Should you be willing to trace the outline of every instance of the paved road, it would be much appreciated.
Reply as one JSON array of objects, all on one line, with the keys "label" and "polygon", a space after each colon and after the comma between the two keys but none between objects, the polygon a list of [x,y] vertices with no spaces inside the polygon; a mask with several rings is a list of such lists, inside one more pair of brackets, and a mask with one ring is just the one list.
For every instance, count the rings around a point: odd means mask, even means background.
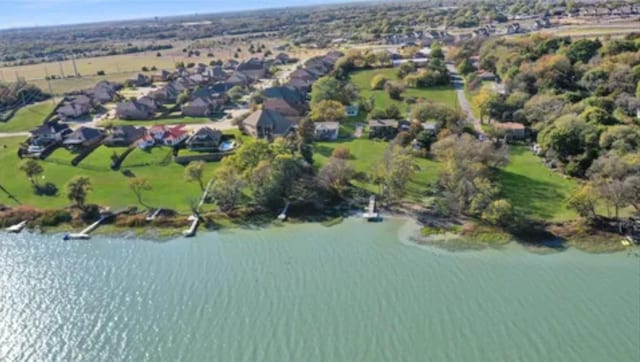
[{"label": "paved road", "polygon": [[484,134],[484,131],[482,130],[481,123],[480,119],[474,116],[471,106],[467,98],[466,98],[464,81],[463,77],[458,74],[453,64],[447,64],[447,68],[450,74],[452,83],[455,89],[461,111],[466,115],[467,119],[471,121],[474,125],[474,129],[480,134]]}]

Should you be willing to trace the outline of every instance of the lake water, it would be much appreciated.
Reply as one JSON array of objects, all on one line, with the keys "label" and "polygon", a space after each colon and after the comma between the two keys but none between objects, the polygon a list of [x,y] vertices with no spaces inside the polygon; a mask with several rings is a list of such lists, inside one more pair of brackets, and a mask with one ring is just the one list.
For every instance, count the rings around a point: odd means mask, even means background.
[{"label": "lake water", "polygon": [[535,255],[514,244],[501,250],[450,253],[403,242],[414,227],[403,220],[389,220],[375,225],[352,219],[330,228],[315,224],[202,234],[192,240],[181,239],[164,243],[97,237],[90,241],[62,241],[59,235],[0,235],[0,360],[157,361],[194,360],[249,361],[640,361],[640,258],[624,254],[592,255],[573,250],[550,255]]}]

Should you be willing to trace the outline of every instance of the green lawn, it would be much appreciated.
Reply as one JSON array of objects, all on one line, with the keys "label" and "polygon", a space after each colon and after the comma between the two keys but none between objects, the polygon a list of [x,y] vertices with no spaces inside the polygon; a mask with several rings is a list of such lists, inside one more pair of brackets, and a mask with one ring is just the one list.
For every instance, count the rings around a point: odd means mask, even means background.
[{"label": "green lawn", "polygon": [[23,132],[28,131],[43,124],[44,119],[52,112],[56,105],[55,100],[48,100],[43,102],[33,104],[20,108],[8,122],[0,122],[0,133]]},{"label": "green lawn", "polygon": [[[314,144],[315,153],[314,156],[314,166],[318,168],[322,167],[329,159],[334,148],[341,146],[347,147],[351,152],[352,157],[351,162],[354,168],[358,172],[369,173],[382,159],[389,144],[380,140],[358,139],[333,142],[321,142]],[[429,185],[435,183],[439,177],[441,169],[441,164],[427,159],[419,158],[417,162],[419,170],[411,181],[409,187],[406,197],[408,200],[419,201]],[[367,190],[374,193],[380,192],[378,186],[371,183],[364,183],[355,181],[354,184]]]},{"label": "green lawn", "polygon": [[[360,90],[361,95],[365,98],[373,97],[375,101],[375,109],[384,109],[393,104],[398,105],[402,111],[407,110],[407,104],[402,101],[392,100],[384,90],[371,90],[370,84],[373,77],[378,74],[382,74],[389,79],[397,81],[397,68],[386,68],[382,69],[377,69],[358,71],[351,74],[351,80]],[[403,97],[413,97],[417,99],[423,98],[435,102],[440,103],[455,109],[458,105],[457,96],[452,86],[440,86],[429,88],[407,88],[403,93]]]},{"label": "green lawn", "polygon": [[515,208],[530,217],[547,220],[561,221],[577,217],[576,213],[566,207],[566,197],[577,187],[577,182],[558,173],[552,171],[545,166],[540,159],[524,146],[514,146],[512,150],[509,165],[499,171],[499,180],[502,190],[502,194],[511,201]]},{"label": "green lawn", "polygon": [[[40,183],[51,182],[60,190],[56,196],[41,196],[35,195],[26,177],[18,169],[20,162],[15,153],[22,138],[0,139],[0,164],[2,168],[0,175],[0,183],[22,203],[38,207],[47,208],[63,207],[69,205],[64,189],[65,185],[73,176],[82,175],[90,177],[93,187],[87,202],[118,208],[137,204],[135,196],[129,188],[128,183],[131,176],[147,177],[154,189],[145,193],[143,200],[152,206],[172,208],[184,213],[189,212],[189,202],[201,196],[199,185],[195,183],[189,183],[184,180],[184,167],[172,162],[166,163],[162,162],[170,151],[168,148],[157,148],[148,153],[137,149],[131,153],[124,163],[121,171],[110,171],[110,155],[115,151],[119,153],[125,150],[121,148],[111,149],[102,146],[86,158],[75,168],[68,163],[75,156],[62,148],[58,150],[46,160],[41,163],[44,169],[44,179],[40,179]],[[219,163],[210,163],[206,165],[205,178],[210,178]],[[6,194],[0,191],[0,204],[16,205]],[[131,174],[125,175],[127,169]]]}]

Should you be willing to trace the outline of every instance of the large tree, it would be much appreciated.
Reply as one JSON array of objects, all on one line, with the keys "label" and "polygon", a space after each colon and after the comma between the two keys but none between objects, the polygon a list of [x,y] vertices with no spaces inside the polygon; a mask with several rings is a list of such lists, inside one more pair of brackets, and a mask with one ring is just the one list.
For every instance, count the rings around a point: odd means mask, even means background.
[{"label": "large tree", "polygon": [[91,182],[89,177],[83,176],[76,176],[68,182],[66,186],[68,199],[73,202],[76,207],[82,208],[84,207],[88,193],[92,190]]},{"label": "large tree", "polygon": [[331,122],[343,120],[346,114],[345,112],[345,108],[340,102],[332,100],[324,100],[317,103],[315,103],[311,106],[310,117],[313,121],[321,122],[322,121],[327,122]]},{"label": "large tree", "polygon": [[44,172],[43,167],[36,161],[32,159],[26,159],[20,166],[20,170],[24,172],[31,183],[35,188],[37,185],[36,177]]},{"label": "large tree", "polygon": [[210,194],[222,212],[229,212],[235,209],[241,201],[242,195],[242,190],[244,183],[241,176],[235,168],[223,163],[223,165],[217,169],[214,175],[214,181],[212,185]]},{"label": "large tree", "polygon": [[143,206],[148,207],[142,200],[142,195],[144,191],[151,191],[152,187],[147,178],[141,177],[136,177],[129,182],[129,186],[132,191],[135,195],[139,204]]},{"label": "large tree", "polygon": [[339,157],[332,156],[327,163],[320,170],[318,174],[318,178],[321,186],[327,190],[333,195],[339,198],[343,198],[351,180],[355,174],[355,171],[346,159]]},{"label": "large tree", "polygon": [[205,189],[203,179],[204,175],[204,171],[206,164],[203,160],[189,163],[185,169],[185,179],[189,182],[198,182],[199,185],[202,191]]}]

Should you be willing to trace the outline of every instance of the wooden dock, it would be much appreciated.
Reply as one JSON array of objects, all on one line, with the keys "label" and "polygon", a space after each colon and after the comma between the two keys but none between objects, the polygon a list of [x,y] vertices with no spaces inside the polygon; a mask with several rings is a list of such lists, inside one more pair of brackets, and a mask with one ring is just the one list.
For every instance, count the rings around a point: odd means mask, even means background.
[{"label": "wooden dock", "polygon": [[371,195],[369,199],[369,203],[367,208],[365,209],[365,213],[363,214],[363,218],[364,218],[368,221],[379,221],[380,217],[379,213],[376,210],[376,200],[375,195]]},{"label": "wooden dock", "polygon": [[111,216],[110,214],[108,215],[102,215],[97,221],[90,225],[79,233],[75,233],[65,234],[63,240],[87,240],[91,238],[90,233],[94,231],[107,219]]},{"label": "wooden dock", "polygon": [[192,237],[196,235],[196,232],[200,222],[200,209],[204,204],[210,188],[214,180],[212,178],[208,183],[205,189],[198,205],[197,210],[195,210],[193,215],[189,216],[188,220],[192,222],[188,230],[183,230],[182,235],[186,237]]},{"label": "wooden dock", "polygon": [[19,233],[26,227],[27,223],[27,221],[23,221],[19,223],[8,227],[5,230],[6,232],[11,233]]}]

